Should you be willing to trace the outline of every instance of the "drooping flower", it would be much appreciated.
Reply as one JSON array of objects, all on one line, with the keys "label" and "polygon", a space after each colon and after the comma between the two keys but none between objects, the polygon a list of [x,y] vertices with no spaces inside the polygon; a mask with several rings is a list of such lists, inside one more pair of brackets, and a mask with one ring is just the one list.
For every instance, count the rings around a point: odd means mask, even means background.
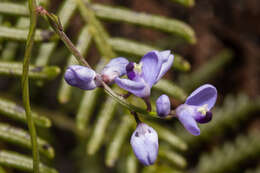
[{"label": "drooping flower", "polygon": [[130,142],[134,152],[139,161],[146,166],[151,165],[155,162],[158,154],[158,146],[159,148],[158,140],[158,136],[156,131],[151,127],[144,123],[139,123],[136,129],[133,133],[131,137],[131,141]]},{"label": "drooping flower", "polygon": [[101,73],[102,78],[105,83],[109,84],[113,83],[115,78],[118,77],[120,77],[126,74],[126,67],[129,62],[126,58],[120,57],[119,57],[111,60],[104,68]]},{"label": "drooping flower", "polygon": [[120,87],[139,97],[144,98],[146,98],[150,96],[150,91],[153,85],[157,83],[161,78],[170,68],[173,62],[174,58],[174,57],[170,52],[169,50],[160,52],[156,51],[151,51],[144,55],[139,64],[138,64],[131,62],[126,66],[126,72],[129,79],[122,79],[118,77],[115,78],[115,83]]},{"label": "drooping flower", "polygon": [[160,96],[156,101],[156,109],[157,113],[160,117],[164,117],[168,115],[170,112],[171,106],[169,97],[166,95],[164,94]]},{"label": "drooping flower", "polygon": [[210,111],[215,104],[217,97],[217,91],[215,87],[214,86],[209,84],[205,84],[193,91],[186,100],[184,104],[178,106],[176,110],[177,117],[183,125],[191,134],[196,136],[200,134],[200,130],[196,122],[201,123],[205,123],[209,122],[212,118],[212,112]]},{"label": "drooping flower", "polygon": [[77,87],[84,90],[91,90],[97,87],[98,85],[96,81],[95,82],[96,73],[95,71],[87,67],[82,66],[78,65],[72,65],[68,67],[64,75],[65,80],[69,85]]},{"label": "drooping flower", "polygon": [[[99,74],[98,74],[93,70],[87,67],[79,65],[72,65],[67,68],[64,77],[67,83],[75,87],[82,88],[80,89],[87,90],[91,90],[97,87],[98,86],[100,86],[100,82],[96,80],[95,80],[97,76],[100,76]],[[114,79],[121,76],[126,74],[126,65],[129,63],[127,59],[120,57],[119,58],[115,58],[110,61],[104,68],[101,73],[102,80],[108,84],[109,84],[113,83]]]}]

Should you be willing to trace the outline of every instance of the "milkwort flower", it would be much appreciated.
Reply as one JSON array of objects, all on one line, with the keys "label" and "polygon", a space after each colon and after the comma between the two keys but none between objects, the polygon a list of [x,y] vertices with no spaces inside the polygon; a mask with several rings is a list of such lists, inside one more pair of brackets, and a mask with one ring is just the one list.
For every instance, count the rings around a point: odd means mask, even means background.
[{"label": "milkwort flower", "polygon": [[161,117],[166,117],[170,112],[171,106],[169,97],[166,95],[164,94],[160,96],[156,101],[156,108],[157,114]]},{"label": "milkwort flower", "polygon": [[189,96],[186,100],[184,104],[179,105],[176,109],[176,113],[177,117],[179,120],[183,125],[191,134],[196,136],[200,134],[200,130],[196,122],[201,123],[205,123],[209,122],[212,118],[212,112],[210,111],[215,104],[217,97],[217,91],[215,87],[209,84],[206,84],[201,86],[191,93]]},{"label": "milkwort flower", "polygon": [[174,57],[170,52],[169,50],[165,51],[157,52],[159,51],[153,51],[149,52],[143,56],[139,64],[133,63],[135,62],[130,62],[126,67],[126,72],[128,79],[122,79],[118,77],[115,78],[115,83],[120,87],[139,97],[143,98],[147,98],[150,96],[150,92],[153,85],[157,83],[160,78],[169,70],[173,62],[174,58]]},{"label": "milkwort flower", "polygon": [[[99,86],[100,86],[100,82],[96,80],[96,77],[100,74],[98,74],[93,70],[87,67],[79,65],[72,65],[67,68],[67,69],[64,76],[66,82],[72,86],[77,87],[84,90],[91,90]],[[128,60],[124,58],[120,57],[111,60],[104,68],[101,73],[102,80],[108,84],[109,84],[113,83],[114,79],[121,76],[126,74],[126,65],[128,64]]]},{"label": "milkwort flower", "polygon": [[111,60],[103,69],[101,73],[102,78],[104,82],[108,84],[112,84],[113,83],[115,78],[118,77],[120,77],[126,74],[126,67],[129,62],[126,58],[120,57],[119,57]]},{"label": "milkwort flower", "polygon": [[140,162],[146,166],[151,165],[155,162],[158,154],[158,146],[159,148],[158,140],[158,136],[156,131],[151,127],[144,123],[139,123],[136,129],[132,134],[130,142],[133,150],[136,156]]},{"label": "milkwort flower", "polygon": [[68,84],[72,86],[77,87],[84,90],[91,90],[97,87],[98,85],[99,84],[95,81],[96,73],[95,71],[87,67],[82,66],[78,65],[72,65],[68,67],[64,75],[65,80]]}]

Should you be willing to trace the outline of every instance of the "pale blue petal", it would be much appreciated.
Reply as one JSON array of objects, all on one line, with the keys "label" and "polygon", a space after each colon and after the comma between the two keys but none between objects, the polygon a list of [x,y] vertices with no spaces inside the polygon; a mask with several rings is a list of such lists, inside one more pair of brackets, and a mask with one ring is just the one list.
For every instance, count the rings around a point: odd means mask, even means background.
[{"label": "pale blue petal", "polygon": [[121,88],[126,90],[139,97],[144,98],[150,96],[150,89],[148,85],[143,81],[144,82],[140,81],[134,81],[127,79],[122,79],[118,77],[116,78],[115,79],[115,83]]},{"label": "pale blue petal", "polygon": [[101,73],[103,79],[106,83],[110,83],[113,82],[116,77],[118,77],[122,76],[126,74],[126,67],[129,62],[126,58],[120,57],[119,57],[111,60],[104,68]]},{"label": "pale blue petal", "polygon": [[160,96],[156,101],[156,109],[157,113],[160,117],[164,117],[167,116],[170,112],[170,110],[171,106],[169,97],[166,95],[164,94]]},{"label": "pale blue petal", "polygon": [[[164,61],[161,67],[160,72],[156,80],[156,82],[160,80],[165,74],[172,66],[174,59],[174,55],[173,55],[169,53],[171,51],[163,51],[164,52],[160,52],[160,56],[163,60]],[[166,52],[168,53],[166,54],[165,52]]]},{"label": "pale blue petal", "polygon": [[84,90],[90,90],[96,88],[97,86],[94,79],[95,79],[96,75],[95,71],[92,70],[87,67],[82,66],[78,65],[72,65],[68,67],[64,75],[66,82],[72,86],[77,87]]},{"label": "pale blue petal", "polygon": [[194,108],[195,107],[190,107],[189,105],[183,104],[179,106],[178,106],[176,110],[176,113],[179,120],[183,125],[187,131],[191,133],[191,134],[196,136],[200,134],[200,130],[198,126],[196,121],[195,121],[194,117],[197,112]]},{"label": "pale blue petal", "polygon": [[156,80],[159,74],[161,67],[162,62],[159,60],[158,53],[157,51],[151,51],[144,55],[140,62],[141,64],[142,62],[142,75],[147,84],[151,87],[156,83]]},{"label": "pale blue petal", "polygon": [[191,95],[187,98],[185,103],[189,105],[200,106],[207,104],[208,106],[209,111],[215,104],[217,99],[217,92],[216,88],[212,85],[208,84],[205,84],[198,88],[190,94]]},{"label": "pale blue petal", "polygon": [[142,164],[147,165],[145,166],[151,165],[155,162],[158,154],[158,146],[159,148],[158,140],[158,136],[156,131],[151,127],[143,123],[139,123],[137,127],[133,134],[132,134],[130,142],[133,150],[137,158]]}]

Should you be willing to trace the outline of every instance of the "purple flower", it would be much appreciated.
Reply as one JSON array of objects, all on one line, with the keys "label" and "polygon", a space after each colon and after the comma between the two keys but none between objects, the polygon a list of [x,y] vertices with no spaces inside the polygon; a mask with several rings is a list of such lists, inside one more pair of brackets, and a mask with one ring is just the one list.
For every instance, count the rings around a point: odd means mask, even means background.
[{"label": "purple flower", "polygon": [[200,134],[200,130],[198,126],[197,127],[197,122],[200,123],[205,123],[209,122],[212,118],[212,112],[210,111],[215,104],[217,97],[217,91],[215,87],[209,84],[205,84],[198,88],[190,94],[191,95],[187,98],[185,103],[177,107],[176,112],[178,118],[185,128],[192,134],[196,136]]},{"label": "purple flower", "polygon": [[120,77],[126,74],[126,67],[129,62],[128,60],[122,57],[118,57],[111,60],[104,68],[101,73],[101,74],[103,81],[109,84],[113,83],[115,78],[118,77]]},{"label": "purple flower", "polygon": [[166,95],[164,94],[160,96],[156,101],[156,109],[157,113],[160,117],[164,117],[168,115],[170,112],[171,106],[169,97]]},{"label": "purple flower", "polygon": [[115,78],[115,83],[120,87],[128,91],[137,96],[142,98],[146,98],[150,96],[150,91],[153,85],[157,83],[157,82],[170,68],[173,62],[174,58],[174,57],[170,52],[169,50],[160,52],[156,51],[151,51],[144,55],[139,64],[138,64],[131,62],[126,66],[126,72],[129,79],[124,79],[118,78],[120,77]]},{"label": "purple flower", "polygon": [[96,74],[97,73],[93,70],[86,67],[78,65],[72,65],[67,68],[67,69],[64,76],[65,80],[69,85],[77,87],[84,90],[91,90],[97,87],[97,84],[95,80]]},{"label": "purple flower", "polygon": [[133,134],[132,134],[130,143],[136,156],[140,162],[146,166],[151,165],[155,162],[158,154],[158,145],[159,147],[158,140],[158,136],[156,131],[151,127],[146,124],[142,123],[139,123],[137,127]]}]

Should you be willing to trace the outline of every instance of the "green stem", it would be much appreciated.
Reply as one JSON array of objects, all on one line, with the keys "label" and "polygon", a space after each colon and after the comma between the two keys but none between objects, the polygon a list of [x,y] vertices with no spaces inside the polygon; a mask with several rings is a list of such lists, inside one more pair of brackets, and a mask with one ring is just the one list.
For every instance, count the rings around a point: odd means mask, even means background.
[{"label": "green stem", "polygon": [[23,104],[24,104],[29,130],[31,136],[31,140],[33,155],[33,172],[35,173],[39,173],[39,159],[40,161],[39,154],[37,140],[37,134],[32,117],[30,105],[29,94],[29,75],[28,77],[29,69],[29,64],[31,56],[33,46],[37,20],[37,14],[35,13],[36,5],[36,1],[34,0],[29,0],[28,5],[30,13],[30,25],[28,37],[27,39],[25,53],[23,66],[22,85]]}]

